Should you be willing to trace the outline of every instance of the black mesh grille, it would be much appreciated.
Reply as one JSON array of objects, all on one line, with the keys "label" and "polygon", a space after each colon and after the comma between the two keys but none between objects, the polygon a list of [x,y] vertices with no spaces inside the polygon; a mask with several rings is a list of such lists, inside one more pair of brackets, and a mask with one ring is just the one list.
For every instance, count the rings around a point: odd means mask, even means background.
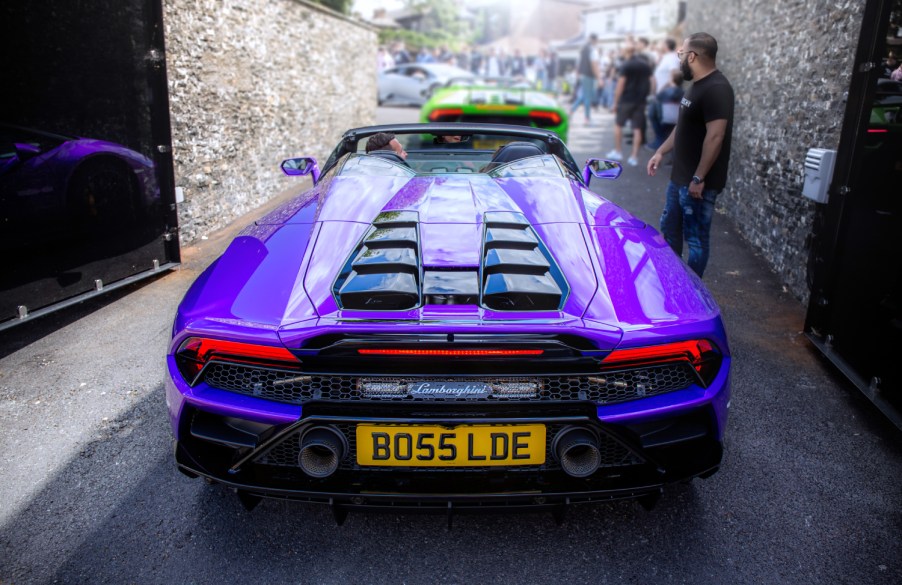
[{"label": "black mesh grille", "polygon": [[[300,450],[300,431],[286,438],[277,445],[255,460],[256,464],[298,468],[298,457]],[[640,464],[644,462],[618,442],[606,435],[602,435],[599,448],[601,455],[601,467],[616,467]],[[332,425],[340,431],[348,441],[349,451],[338,468],[344,470],[356,470],[361,469],[356,462],[356,425],[351,422]],[[559,470],[560,466],[553,456],[551,449],[554,437],[566,424],[546,424],[546,463],[539,466],[520,466],[521,469]],[[499,469],[497,467],[456,467],[443,469],[448,472],[483,470],[487,471]],[[367,466],[366,469],[405,469],[396,467],[384,468]],[[430,468],[430,471],[442,471],[442,468]]]},{"label": "black mesh grille", "polygon": [[[590,376],[564,376],[481,378],[469,377],[452,378],[349,376],[327,376],[309,375],[237,364],[217,362],[209,365],[204,372],[204,380],[210,387],[281,402],[300,404],[313,400],[354,401],[362,400],[412,402],[420,401],[437,402],[471,402],[476,401],[499,402],[559,401],[587,400],[602,404],[622,402],[686,388],[698,380],[689,363],[677,363],[619,371],[605,372]],[[504,389],[482,397],[428,397],[412,396],[400,390],[412,384],[426,381],[443,382],[479,382]],[[369,389],[380,385],[390,390],[386,392],[364,391],[368,384]],[[523,392],[517,393],[519,387]]]}]

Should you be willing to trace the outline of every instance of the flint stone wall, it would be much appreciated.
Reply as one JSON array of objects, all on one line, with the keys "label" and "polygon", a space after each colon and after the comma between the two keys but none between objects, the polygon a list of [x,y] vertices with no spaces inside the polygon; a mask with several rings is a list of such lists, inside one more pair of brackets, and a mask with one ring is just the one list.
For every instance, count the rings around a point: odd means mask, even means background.
[{"label": "flint stone wall", "polygon": [[807,304],[806,266],[808,254],[806,239],[811,229],[816,204],[801,195],[804,178],[804,158],[811,147],[834,149],[838,147],[845,106],[865,3],[860,0],[745,0],[730,2],[719,0],[689,0],[684,28],[685,35],[701,31],[710,33],[718,40],[718,66],[731,82],[737,95],[728,186],[718,201],[718,208],[733,218],[743,237],[756,247],[794,295]]},{"label": "flint stone wall", "polygon": [[349,128],[374,124],[377,92],[375,70],[377,34],[374,28],[304,0],[163,0],[175,183],[185,196],[178,209],[181,244],[186,245],[222,227],[289,188],[309,188],[311,179],[283,176],[278,166],[284,158],[312,154],[322,165],[343,132]]}]

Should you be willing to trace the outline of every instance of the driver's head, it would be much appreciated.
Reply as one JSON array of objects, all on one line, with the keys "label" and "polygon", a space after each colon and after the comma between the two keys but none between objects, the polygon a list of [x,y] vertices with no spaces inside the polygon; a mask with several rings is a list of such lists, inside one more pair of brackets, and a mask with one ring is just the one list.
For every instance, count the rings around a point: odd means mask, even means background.
[{"label": "driver's head", "polygon": [[447,143],[457,143],[461,142],[462,138],[460,135],[446,135],[442,137],[441,136],[442,142]]},{"label": "driver's head", "polygon": [[367,153],[379,150],[392,150],[403,159],[406,159],[407,154],[403,147],[393,133],[377,133],[369,138],[365,148]]}]

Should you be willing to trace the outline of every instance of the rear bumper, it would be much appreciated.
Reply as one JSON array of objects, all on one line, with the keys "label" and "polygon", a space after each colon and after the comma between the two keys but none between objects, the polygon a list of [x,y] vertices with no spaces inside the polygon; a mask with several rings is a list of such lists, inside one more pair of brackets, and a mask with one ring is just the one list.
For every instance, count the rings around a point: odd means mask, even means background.
[{"label": "rear bumper", "polygon": [[[353,447],[340,468],[328,478],[316,479],[290,464],[293,453],[277,462],[271,455],[275,444],[289,445],[294,435],[314,425],[331,425],[347,429],[364,420],[358,416],[311,416],[286,427],[267,429],[254,426],[259,438],[230,436],[228,428],[234,429],[237,422],[198,411],[184,413],[181,439],[174,444],[178,468],[189,476],[201,476],[233,488],[245,495],[327,504],[349,509],[408,509],[440,511],[478,509],[558,508],[563,505],[638,498],[659,493],[665,486],[700,476],[705,478],[718,470],[723,452],[710,409],[701,409],[663,421],[630,426],[606,424],[591,416],[573,412],[568,416],[513,418],[509,416],[478,419],[480,423],[542,422],[547,425],[550,445],[555,433],[567,425],[588,428],[597,433],[605,446],[606,462],[590,477],[578,478],[567,475],[551,456],[542,466],[469,469],[364,468],[356,464]],[[420,419],[420,423],[463,424],[473,421],[457,418],[443,421]]]}]

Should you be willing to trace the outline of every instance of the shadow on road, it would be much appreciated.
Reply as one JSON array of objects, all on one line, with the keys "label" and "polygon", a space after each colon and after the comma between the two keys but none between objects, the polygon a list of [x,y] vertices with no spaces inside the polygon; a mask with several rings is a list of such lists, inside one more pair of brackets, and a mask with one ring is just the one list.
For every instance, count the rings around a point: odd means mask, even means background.
[{"label": "shadow on road", "polygon": [[153,394],[109,425],[73,459],[0,532],[0,576],[11,582],[112,583],[317,582],[461,582],[479,575],[481,582],[589,581],[600,564],[609,573],[632,573],[662,553],[651,535],[674,530],[698,533],[694,544],[683,547],[685,570],[691,573],[692,559],[700,560],[713,543],[706,543],[706,517],[692,485],[674,486],[651,514],[632,501],[573,508],[565,525],[556,526],[550,514],[459,515],[449,533],[444,515],[352,513],[343,527],[336,526],[328,507],[268,500],[248,514],[229,490],[184,477],[176,471],[169,449],[169,432],[160,385]]}]

